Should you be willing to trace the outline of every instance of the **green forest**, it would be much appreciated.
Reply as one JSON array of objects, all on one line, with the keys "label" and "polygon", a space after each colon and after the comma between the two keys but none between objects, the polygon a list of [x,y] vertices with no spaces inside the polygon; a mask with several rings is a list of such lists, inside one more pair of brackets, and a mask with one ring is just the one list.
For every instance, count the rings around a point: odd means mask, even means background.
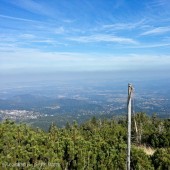
[{"label": "green forest", "polygon": [[[22,123],[18,124],[9,120],[4,121],[0,123],[0,169],[5,170],[21,169],[25,170],[29,169],[42,170],[126,170],[127,136],[127,123],[126,118],[122,117],[115,119],[101,120],[94,117],[79,126],[75,121],[73,124],[66,123],[65,128],[58,128],[53,122],[50,126],[48,132],[44,131],[39,128],[34,128]],[[170,170],[170,119],[160,119],[154,114],[150,117],[143,113],[137,113],[132,118],[132,133],[131,164],[131,170]]]}]

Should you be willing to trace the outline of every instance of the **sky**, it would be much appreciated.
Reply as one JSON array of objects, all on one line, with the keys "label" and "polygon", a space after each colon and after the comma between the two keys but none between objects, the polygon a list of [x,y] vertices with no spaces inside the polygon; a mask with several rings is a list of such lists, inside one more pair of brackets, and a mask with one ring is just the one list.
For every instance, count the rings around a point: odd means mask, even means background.
[{"label": "sky", "polygon": [[0,0],[0,74],[3,75],[19,73],[21,74],[28,73],[46,73],[65,72],[98,71],[146,71],[158,72],[165,71],[166,74],[170,69],[170,0],[49,0]]}]

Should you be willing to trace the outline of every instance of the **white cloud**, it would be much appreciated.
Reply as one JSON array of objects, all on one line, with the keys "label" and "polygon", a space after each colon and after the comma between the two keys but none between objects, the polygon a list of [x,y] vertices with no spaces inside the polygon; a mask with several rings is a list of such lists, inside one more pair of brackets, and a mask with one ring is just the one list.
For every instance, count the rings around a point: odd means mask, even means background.
[{"label": "white cloud", "polygon": [[142,19],[142,20],[138,22],[128,23],[121,23],[111,24],[107,24],[102,26],[102,29],[109,30],[126,30],[133,29],[137,28],[142,27],[145,25],[146,20],[144,19]]},{"label": "white cloud", "polygon": [[169,0],[157,0],[149,2],[149,6],[150,5],[154,7],[158,7],[165,6],[169,5]]},{"label": "white cloud", "polygon": [[[3,49],[5,45],[6,46],[12,45],[18,49],[20,47],[24,47],[22,46],[26,47],[34,45],[32,44],[35,43],[44,43],[48,46],[47,47],[51,46],[55,47],[60,45],[65,46],[68,44],[64,43],[60,42],[62,41],[58,41],[55,39],[50,38],[43,36],[39,36],[35,34],[31,33],[30,34],[24,33],[23,34],[13,35],[15,34],[4,35],[0,35],[0,40],[1,38],[0,45],[0,49],[4,50]],[[42,49],[42,46],[37,44],[38,45],[37,48]],[[7,50],[6,48],[5,50]]]},{"label": "white cloud", "polygon": [[98,35],[82,36],[76,37],[72,37],[66,38],[73,41],[75,41],[84,43],[95,42],[112,42],[126,44],[136,44],[138,43],[134,40],[130,38],[120,37],[111,35],[103,34],[96,34]]},{"label": "white cloud", "polygon": [[139,48],[137,49],[144,48],[155,48],[162,47],[166,47],[170,46],[170,43],[153,43],[151,44],[141,44],[134,46],[126,46],[123,48]]},{"label": "white cloud", "polygon": [[75,18],[74,20],[72,19],[63,19],[62,21],[65,23],[71,23],[75,22]]},{"label": "white cloud", "polygon": [[53,14],[53,10],[50,8],[49,8],[47,4],[43,4],[42,2],[36,2],[32,0],[17,0],[13,1],[10,1],[10,3],[23,9],[31,12],[34,13],[38,14],[43,15],[51,16]]},{"label": "white cloud", "polygon": [[59,27],[55,29],[54,28],[54,33],[57,34],[61,34],[65,33],[65,29],[63,27]]},{"label": "white cloud", "polygon": [[163,34],[169,32],[170,32],[170,27],[157,27],[159,28],[155,28],[147,31],[141,34],[142,35],[154,35]]},{"label": "white cloud", "polygon": [[31,49],[11,47],[10,51],[6,51],[4,46],[4,50],[0,50],[0,70],[3,72],[14,69],[21,69],[26,70],[39,69],[43,71],[53,70],[64,71],[71,71],[92,70],[90,71],[97,70],[136,70],[140,69],[142,70],[146,69],[169,68],[170,62],[170,56],[166,55],[141,55],[137,54],[117,55],[110,54],[92,53],[83,53],[61,52],[43,52],[35,49]]},{"label": "white cloud", "polygon": [[3,18],[10,19],[11,20],[15,20],[29,22],[40,22],[35,20],[23,18],[20,17],[16,17],[5,15],[0,14],[0,17]]},{"label": "white cloud", "polygon": [[21,34],[20,37],[26,39],[32,39],[36,38],[36,36],[32,34]]}]

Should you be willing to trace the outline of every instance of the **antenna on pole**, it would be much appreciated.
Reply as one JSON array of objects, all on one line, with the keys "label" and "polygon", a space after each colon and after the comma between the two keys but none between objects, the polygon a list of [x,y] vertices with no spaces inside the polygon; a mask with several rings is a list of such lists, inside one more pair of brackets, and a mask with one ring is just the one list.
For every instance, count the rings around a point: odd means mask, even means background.
[{"label": "antenna on pole", "polygon": [[127,170],[130,170],[130,159],[131,145],[131,121],[132,107],[132,98],[133,88],[132,84],[128,84],[128,99],[127,104],[128,118],[128,133],[127,138],[128,136],[127,145]]}]

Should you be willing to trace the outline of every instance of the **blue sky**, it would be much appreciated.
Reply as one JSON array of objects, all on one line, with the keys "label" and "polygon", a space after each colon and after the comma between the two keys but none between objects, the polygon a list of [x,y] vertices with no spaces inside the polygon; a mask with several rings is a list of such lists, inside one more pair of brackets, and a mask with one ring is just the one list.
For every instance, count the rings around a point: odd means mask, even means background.
[{"label": "blue sky", "polygon": [[0,0],[0,72],[4,74],[18,72],[46,72],[69,71],[117,71],[128,70],[132,71],[141,70],[170,70],[170,0],[79,0]]}]

